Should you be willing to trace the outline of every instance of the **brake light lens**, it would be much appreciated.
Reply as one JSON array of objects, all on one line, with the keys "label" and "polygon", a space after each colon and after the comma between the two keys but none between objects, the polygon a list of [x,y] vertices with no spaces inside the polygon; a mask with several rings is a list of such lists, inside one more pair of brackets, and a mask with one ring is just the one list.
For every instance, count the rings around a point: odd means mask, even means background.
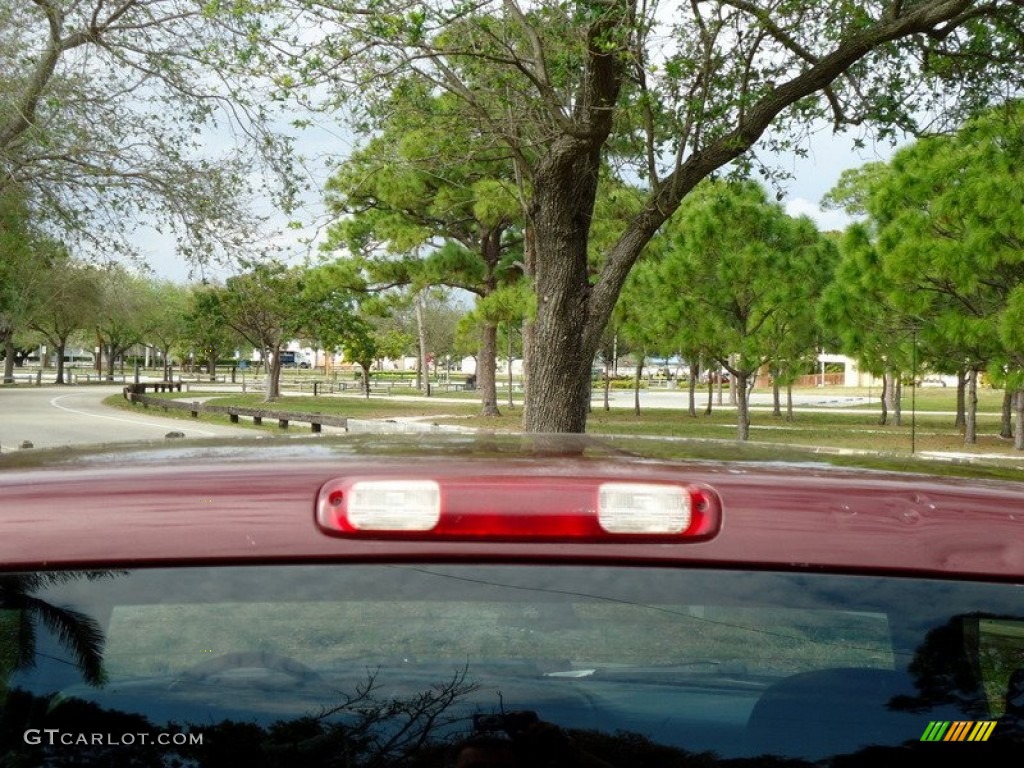
[{"label": "brake light lens", "polygon": [[328,534],[352,537],[451,540],[544,541],[705,540],[715,536],[721,525],[721,503],[714,490],[703,485],[668,482],[610,481],[604,478],[525,476],[453,477],[406,479],[379,477],[340,478],[326,482],[319,492],[315,510],[319,527]]},{"label": "brake light lens", "polygon": [[598,522],[607,533],[630,534],[680,534],[691,525],[691,503],[690,494],[680,486],[627,483],[605,483],[600,486],[598,492]]},{"label": "brake light lens", "polygon": [[348,506],[348,519],[354,530],[369,531],[377,530],[392,531],[422,531],[434,529],[440,520],[440,489],[437,483],[429,480],[413,481],[363,481],[354,484],[350,491]]}]

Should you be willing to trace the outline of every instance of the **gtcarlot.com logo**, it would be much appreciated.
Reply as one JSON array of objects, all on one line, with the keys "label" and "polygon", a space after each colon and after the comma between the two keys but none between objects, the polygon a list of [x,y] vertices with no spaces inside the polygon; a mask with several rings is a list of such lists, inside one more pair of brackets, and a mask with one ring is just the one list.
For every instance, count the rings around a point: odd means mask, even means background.
[{"label": "gtcarlot.com logo", "polygon": [[95,733],[64,731],[57,729],[29,729],[24,732],[24,742],[29,745],[64,746],[128,746],[147,745],[170,746],[201,746],[203,742],[203,733],[166,732],[150,733],[146,732],[128,733]]},{"label": "gtcarlot.com logo", "polygon": [[970,741],[975,742],[987,741],[991,735],[996,725],[996,721],[931,721],[919,740],[933,742],[937,741],[956,742]]}]

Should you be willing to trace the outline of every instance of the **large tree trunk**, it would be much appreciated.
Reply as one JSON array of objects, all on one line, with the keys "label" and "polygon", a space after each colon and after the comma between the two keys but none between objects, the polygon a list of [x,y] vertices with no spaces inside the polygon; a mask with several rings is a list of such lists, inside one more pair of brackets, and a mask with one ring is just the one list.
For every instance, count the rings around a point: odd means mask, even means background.
[{"label": "large tree trunk", "polygon": [[498,326],[496,322],[485,322],[481,331],[481,338],[478,357],[477,374],[477,385],[480,389],[481,405],[481,416],[500,416],[497,401],[496,368]]},{"label": "large tree trunk", "polygon": [[630,12],[622,12],[616,4],[598,4],[605,10],[588,29],[588,47],[580,83],[569,100],[572,125],[552,140],[531,179],[534,196],[528,207],[528,224],[535,226],[537,315],[535,334],[529,345],[531,394],[524,410],[524,428],[530,432],[584,432],[589,404],[590,368],[609,317],[627,275],[646,244],[687,195],[702,180],[753,146],[781,112],[796,102],[827,87],[875,48],[914,34],[925,33],[963,14],[970,4],[963,1],[914,3],[865,27],[864,31],[844,37],[828,54],[811,61],[798,73],[746,108],[740,125],[706,143],[661,180],[656,192],[608,252],[596,281],[588,273],[587,242],[600,168],[601,150],[611,130],[631,48]]},{"label": "large tree trunk", "polygon": [[1001,422],[1000,437],[1007,439],[1014,437],[1013,422],[1013,401],[1014,393],[1009,389],[1005,389],[1003,399],[1001,414]]},{"label": "large tree trunk", "polygon": [[613,127],[615,108],[624,79],[629,32],[623,16],[611,13],[589,26],[586,66],[572,106],[574,127],[554,140],[535,167],[528,225],[533,225],[535,254],[536,324],[530,346],[530,394],[524,410],[524,428],[529,432],[584,433],[590,401],[591,369],[603,332],[632,263],[668,214],[645,214],[616,247],[622,247],[623,255],[610,254],[604,268],[603,287],[595,298],[588,263],[588,239],[601,172],[602,148]]},{"label": "large tree trunk", "polygon": [[585,431],[590,397],[590,374],[603,329],[610,315],[612,306],[591,307],[587,246],[600,162],[599,143],[568,137],[559,139],[539,166],[535,181],[536,197],[532,215],[535,232],[537,255],[535,281],[537,297],[537,315],[530,346],[530,394],[524,410],[524,426],[527,432],[581,433]]}]

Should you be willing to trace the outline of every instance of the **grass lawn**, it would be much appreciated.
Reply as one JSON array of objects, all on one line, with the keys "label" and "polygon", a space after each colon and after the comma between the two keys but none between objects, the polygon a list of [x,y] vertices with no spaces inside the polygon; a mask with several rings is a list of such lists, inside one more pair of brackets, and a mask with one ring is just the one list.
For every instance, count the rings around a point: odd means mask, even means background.
[{"label": "grass lawn", "polygon": [[[916,395],[912,414],[910,394],[905,395],[901,426],[893,426],[891,414],[887,425],[879,425],[880,408],[877,402],[861,405],[810,408],[799,405],[791,420],[773,415],[768,407],[754,407],[751,416],[750,440],[764,443],[910,454],[913,439],[915,452],[934,451],[973,454],[1014,454],[1012,440],[999,437],[1002,392],[984,389],[979,394],[978,439],[975,445],[965,445],[962,431],[954,425],[955,391],[950,388],[920,388]],[[443,394],[435,398],[405,398],[397,395],[367,398],[358,395],[336,396],[286,396],[270,407],[289,411],[324,413],[358,419],[392,419],[421,418],[437,424],[447,424],[501,432],[515,432],[521,428],[522,407],[519,402],[512,408],[499,399],[500,417],[481,417],[474,392],[456,398]],[[680,408],[643,408],[638,416],[629,406],[603,410],[601,393],[596,391],[587,429],[591,434],[659,436],[663,437],[732,440],[736,435],[736,413],[733,408],[714,406],[711,416],[704,415],[707,392],[698,397],[698,417],[688,416],[686,392],[676,393]],[[162,397],[184,399],[191,397],[219,405],[263,407],[262,395],[221,394],[193,392],[189,395],[167,394]],[[867,390],[836,388],[807,390],[793,393],[822,399],[870,396]],[[132,408],[119,395],[107,401],[114,406]],[[171,411],[167,415],[189,416]],[[262,429],[276,430],[272,425]]]}]

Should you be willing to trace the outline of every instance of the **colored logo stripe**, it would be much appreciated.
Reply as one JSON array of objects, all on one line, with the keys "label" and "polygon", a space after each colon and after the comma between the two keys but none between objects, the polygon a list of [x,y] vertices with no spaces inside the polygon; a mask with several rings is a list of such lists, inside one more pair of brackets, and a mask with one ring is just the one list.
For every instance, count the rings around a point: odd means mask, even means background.
[{"label": "colored logo stripe", "polygon": [[950,725],[948,721],[931,721],[920,739],[922,741],[941,741]]},{"label": "colored logo stripe", "polygon": [[994,729],[996,721],[982,721],[975,724],[975,726],[968,737],[968,741],[987,741]]},{"label": "colored logo stripe", "polygon": [[952,742],[955,741],[963,741],[966,737],[974,723],[967,721],[954,721],[951,726],[946,736],[943,740]]},{"label": "colored logo stripe", "polygon": [[974,741],[979,742],[988,740],[995,728],[996,721],[932,721],[928,725],[921,737],[920,741],[946,741],[951,742]]}]

